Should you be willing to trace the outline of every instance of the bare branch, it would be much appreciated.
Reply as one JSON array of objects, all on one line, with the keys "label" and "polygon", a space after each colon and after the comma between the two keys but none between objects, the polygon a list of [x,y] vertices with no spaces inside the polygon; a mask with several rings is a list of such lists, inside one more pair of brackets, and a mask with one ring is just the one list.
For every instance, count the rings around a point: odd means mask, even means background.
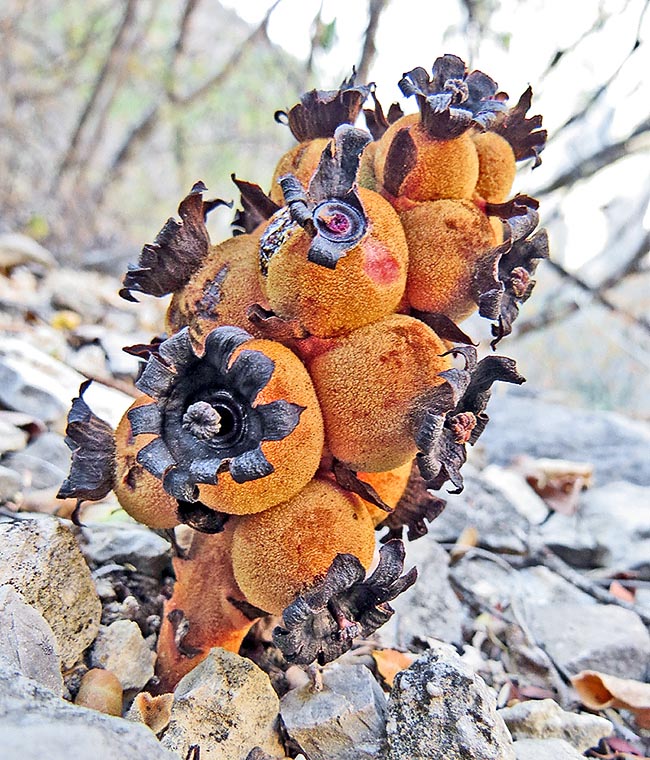
[{"label": "bare branch", "polygon": [[381,15],[388,5],[389,0],[369,0],[369,16],[368,25],[365,32],[363,48],[360,60],[357,68],[358,80],[362,83],[367,82],[370,69],[376,57],[376,38],[379,22]]}]

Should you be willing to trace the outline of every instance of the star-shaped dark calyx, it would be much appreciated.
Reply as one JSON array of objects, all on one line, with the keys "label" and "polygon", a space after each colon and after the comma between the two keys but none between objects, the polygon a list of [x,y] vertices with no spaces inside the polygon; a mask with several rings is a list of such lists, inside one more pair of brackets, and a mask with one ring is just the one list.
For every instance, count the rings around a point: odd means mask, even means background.
[{"label": "star-shaped dark calyx", "polygon": [[274,629],[273,640],[288,662],[305,665],[317,661],[320,665],[332,661],[351,648],[353,639],[358,636],[368,636],[387,621],[395,613],[389,602],[411,586],[416,581],[417,571],[414,567],[401,577],[405,555],[404,544],[394,539],[380,549],[378,566],[368,579],[359,559],[349,554],[337,554],[324,578],[298,597],[283,613],[283,625]]},{"label": "star-shaped dark calyx", "polygon": [[[537,201],[527,196],[517,196],[510,203],[500,205],[504,210],[512,204],[512,215],[504,220],[506,224],[506,238],[503,243],[487,252],[478,260],[473,280],[473,297],[479,307],[479,314],[487,319],[496,320],[491,329],[494,339],[491,344],[493,350],[500,340],[512,332],[512,326],[519,313],[519,308],[530,296],[535,285],[533,277],[539,261],[549,256],[548,237],[545,229],[540,229],[536,234],[532,235],[538,224]],[[492,209],[497,207],[492,203]]]},{"label": "star-shaped dark calyx", "polygon": [[363,109],[367,129],[371,133],[373,140],[379,140],[389,127],[405,114],[398,103],[394,103],[390,106],[387,114],[385,114],[382,106],[377,98],[373,87],[371,94],[374,104],[374,109]]},{"label": "star-shaped dark calyx", "polygon": [[405,96],[415,95],[418,104],[421,124],[432,139],[444,140],[458,137],[472,127],[487,129],[493,124],[498,114],[505,109],[505,95],[497,92],[497,84],[488,76],[479,70],[468,73],[464,62],[458,56],[447,54],[436,59],[433,65],[431,78],[423,67],[418,67],[404,74],[398,85]]},{"label": "star-shaped dark calyx", "polygon": [[541,164],[542,160],[539,154],[544,149],[547,138],[547,130],[541,129],[542,121],[542,116],[538,114],[526,119],[526,114],[531,106],[532,96],[532,89],[530,85],[521,96],[516,106],[499,115],[495,123],[492,127],[492,131],[498,133],[510,143],[517,161],[534,158],[533,169]]},{"label": "star-shaped dark calyx", "polygon": [[219,205],[233,205],[218,199],[204,202],[202,195],[207,189],[201,180],[192,187],[190,192],[180,203],[178,210],[181,222],[170,217],[152,243],[143,247],[137,265],[129,265],[119,296],[130,301],[137,301],[132,292],[139,292],[159,297],[177,291],[183,287],[204,262],[209,252],[210,241],[205,222],[208,213]]},{"label": "star-shaped dark calyx", "polygon": [[445,500],[430,493],[427,489],[426,484],[417,466],[413,466],[405,489],[394,511],[375,527],[377,531],[387,527],[389,529],[380,539],[383,544],[394,539],[402,539],[404,530],[406,527],[408,540],[413,541],[425,535],[428,531],[427,523],[432,521],[440,515],[446,506]]},{"label": "star-shaped dark calyx", "polygon": [[339,126],[345,124],[354,124],[364,102],[370,93],[371,85],[356,85],[356,72],[354,68],[351,76],[342,82],[338,89],[329,91],[315,89],[302,95],[300,102],[292,107],[288,113],[282,110],[275,112],[275,120],[280,123],[287,123],[298,143],[314,139],[332,137]]},{"label": "star-shaped dark calyx", "polygon": [[262,223],[268,219],[281,208],[256,184],[237,179],[236,175],[232,174],[231,179],[240,191],[240,201],[242,209],[236,211],[232,224],[233,230],[233,235],[250,234]]},{"label": "star-shaped dark calyx", "polygon": [[[310,183],[307,194],[295,175],[285,175],[280,181],[291,220],[304,228],[313,238],[308,254],[309,261],[331,269],[335,269],[337,261],[358,245],[367,232],[368,221],[356,188],[356,179],[361,153],[370,140],[370,134],[344,124],[336,130],[334,137],[323,152],[317,169]],[[266,233],[262,238],[261,249],[265,249]]]},{"label": "star-shaped dark calyx", "polygon": [[243,349],[231,364],[232,353],[252,337],[240,328],[227,326],[214,329],[206,338],[204,353],[199,356],[193,348],[187,327],[159,345],[157,354],[150,357],[136,385],[140,391],[155,399],[154,403],[133,408],[128,414],[134,434],[148,433],[157,436],[138,453],[137,461],[161,481],[166,491],[181,502],[197,503],[199,498],[198,484],[217,484],[219,472],[227,469],[235,482],[241,483],[266,476],[274,471],[273,464],[268,461],[261,448],[262,441],[284,439],[298,424],[303,407],[283,400],[276,400],[266,404],[254,405],[257,395],[268,383],[274,371],[275,363],[261,351]]},{"label": "star-shaped dark calyx", "polygon": [[426,410],[421,416],[416,434],[416,444],[420,452],[417,456],[417,462],[428,489],[438,490],[449,480],[455,488],[449,493],[459,493],[463,488],[463,480],[460,470],[466,460],[466,444],[474,445],[482,433],[489,419],[484,411],[491,395],[491,386],[496,381],[520,384],[526,381],[517,371],[514,360],[500,356],[488,356],[477,362],[476,349],[470,345],[453,349],[450,353],[462,356],[465,361],[465,369],[452,368],[439,374],[445,381],[432,390],[425,402]]},{"label": "star-shaped dark calyx", "polygon": [[79,396],[73,399],[72,406],[68,415],[65,441],[72,453],[70,473],[61,486],[56,498],[76,498],[79,503],[86,500],[95,501],[103,498],[112,490],[114,483],[116,448],[113,428],[108,423],[98,417],[90,410],[83,397],[92,381],[86,381],[80,385]]}]

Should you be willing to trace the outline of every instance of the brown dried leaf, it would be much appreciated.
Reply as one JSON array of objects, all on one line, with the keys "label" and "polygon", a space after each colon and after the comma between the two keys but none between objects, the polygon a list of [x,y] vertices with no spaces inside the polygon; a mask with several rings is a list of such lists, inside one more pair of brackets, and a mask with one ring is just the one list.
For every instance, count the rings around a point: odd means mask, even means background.
[{"label": "brown dried leaf", "polygon": [[157,696],[153,696],[146,692],[141,692],[134,699],[133,705],[141,721],[151,729],[157,735],[168,726],[171,718],[171,711],[173,699],[173,693],[165,693]]},{"label": "brown dried leaf", "polygon": [[536,459],[521,457],[516,462],[516,469],[521,473],[532,488],[546,503],[551,509],[565,515],[573,515],[578,511],[579,493],[592,485],[593,467],[590,463],[582,463],[565,460],[540,458]]},{"label": "brown dried leaf", "polygon": [[627,709],[635,714],[637,723],[640,728],[650,729],[650,684],[630,679],[625,679],[591,670],[585,670],[571,677],[571,682],[585,706],[593,710],[602,710],[611,707]]},{"label": "brown dried leaf", "polygon": [[380,650],[373,650],[371,654],[376,663],[377,669],[379,673],[390,688],[392,688],[395,676],[400,672],[408,668],[413,663],[416,658],[413,654],[401,652],[393,649],[384,649]]}]

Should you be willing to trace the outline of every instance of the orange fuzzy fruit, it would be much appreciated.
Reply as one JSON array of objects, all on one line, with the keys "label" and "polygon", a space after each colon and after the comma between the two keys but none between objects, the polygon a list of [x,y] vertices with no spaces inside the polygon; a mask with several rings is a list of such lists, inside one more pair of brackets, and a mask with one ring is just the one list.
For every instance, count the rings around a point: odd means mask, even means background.
[{"label": "orange fuzzy fruit", "polygon": [[336,335],[375,321],[397,309],[404,292],[408,262],[408,250],[399,218],[388,202],[375,192],[360,188],[358,194],[368,221],[368,229],[359,243],[340,258],[333,269],[308,261],[308,253],[312,238],[303,228],[293,224],[270,257],[263,286],[272,310],[282,318],[299,321],[311,334],[323,337]]},{"label": "orange fuzzy fruit", "polygon": [[[149,434],[142,434],[134,437],[129,419],[127,410],[117,426],[115,433],[116,455],[114,484],[113,489],[122,508],[137,521],[156,529],[169,529],[179,524],[177,512],[177,501],[163,489],[162,482],[136,461],[137,453],[156,436]],[[129,409],[152,403],[152,399],[147,396],[142,396],[133,403]]]},{"label": "orange fuzzy fruit", "polygon": [[508,141],[500,135],[490,131],[471,135],[477,152],[479,163],[479,173],[475,191],[486,201],[493,203],[503,203],[510,193],[516,172],[516,161],[514,152]]},{"label": "orange fuzzy fruit", "polygon": [[[401,498],[408,482],[413,464],[411,459],[409,461],[397,468],[383,472],[357,472],[359,479],[371,485],[385,504],[394,509]],[[363,503],[368,511],[375,527],[391,514],[368,502]]]},{"label": "orange fuzzy fruit", "polygon": [[399,211],[412,207],[413,203],[446,198],[470,198],[474,192],[479,173],[479,163],[476,149],[469,133],[447,140],[438,140],[430,137],[420,123],[419,114],[410,114],[399,119],[390,126],[379,140],[375,155],[375,174],[381,191]]},{"label": "orange fuzzy fruit", "polygon": [[394,469],[409,462],[417,453],[414,435],[418,423],[417,416],[424,396],[442,381],[437,375],[451,366],[451,358],[439,356],[447,350],[442,340],[424,323],[407,315],[395,314],[338,338],[326,340],[309,339],[299,348],[304,354],[322,410],[326,433],[326,443],[333,456],[355,471],[376,472]]},{"label": "orange fuzzy fruit", "polygon": [[256,303],[265,304],[265,299],[260,286],[258,267],[258,251],[260,232],[241,235],[226,240],[213,248],[207,261],[192,277],[185,287],[174,294],[167,312],[166,329],[170,335],[188,325],[193,342],[198,346],[202,346],[209,331],[221,325],[231,325],[239,327],[255,334],[255,327],[247,317],[248,308]]},{"label": "orange fuzzy fruit", "polygon": [[421,204],[400,215],[409,247],[409,271],[407,285],[407,297],[412,307],[419,310],[442,313],[456,322],[466,318],[477,308],[471,296],[471,289],[477,258],[497,244],[493,228],[487,216],[473,202],[461,200],[440,200]]},{"label": "orange fuzzy fruit", "polygon": [[357,557],[366,569],[371,565],[375,545],[373,524],[360,498],[327,480],[314,479],[295,497],[266,511],[237,519],[233,533],[232,558],[234,574],[240,588],[250,603],[270,613],[279,614],[302,592],[325,574],[338,553],[349,553]]},{"label": "orange fuzzy fruit", "polygon": [[324,434],[321,412],[311,380],[304,366],[295,354],[283,345],[270,340],[254,339],[243,344],[233,352],[230,362],[231,366],[242,351],[260,351],[274,362],[275,368],[269,381],[257,395],[253,406],[260,406],[281,399],[304,408],[297,425],[288,435],[280,440],[263,440],[260,445],[261,450],[273,467],[274,471],[263,477],[241,483],[235,481],[227,470],[219,474],[217,485],[199,484],[200,501],[215,510],[232,514],[246,514],[265,510],[292,497],[310,481],[319,466],[323,446]]},{"label": "orange fuzzy fruit", "polygon": [[375,159],[378,143],[376,140],[366,146],[360,158],[359,168],[357,178],[359,187],[375,191],[378,191],[377,184],[377,179],[375,175]]},{"label": "orange fuzzy fruit", "polygon": [[306,187],[309,183],[318,166],[323,151],[330,141],[330,137],[320,137],[299,143],[288,151],[280,158],[273,175],[269,197],[276,203],[281,206],[285,204],[283,193],[278,180],[286,174],[293,174]]}]

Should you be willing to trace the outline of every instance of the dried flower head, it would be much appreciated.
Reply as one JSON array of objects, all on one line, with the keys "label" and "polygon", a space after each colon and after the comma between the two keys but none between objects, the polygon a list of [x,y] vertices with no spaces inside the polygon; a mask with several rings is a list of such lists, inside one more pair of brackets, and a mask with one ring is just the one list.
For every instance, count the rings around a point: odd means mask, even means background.
[{"label": "dried flower head", "polygon": [[283,613],[283,625],[276,628],[273,635],[274,642],[290,663],[307,664],[317,660],[321,665],[333,660],[351,648],[353,639],[358,636],[368,636],[389,619],[394,611],[388,603],[413,584],[418,576],[415,567],[401,577],[405,554],[403,542],[394,539],[380,549],[378,566],[369,578],[365,578],[365,570],[357,558],[349,554],[338,554],[323,579],[296,599]]}]

